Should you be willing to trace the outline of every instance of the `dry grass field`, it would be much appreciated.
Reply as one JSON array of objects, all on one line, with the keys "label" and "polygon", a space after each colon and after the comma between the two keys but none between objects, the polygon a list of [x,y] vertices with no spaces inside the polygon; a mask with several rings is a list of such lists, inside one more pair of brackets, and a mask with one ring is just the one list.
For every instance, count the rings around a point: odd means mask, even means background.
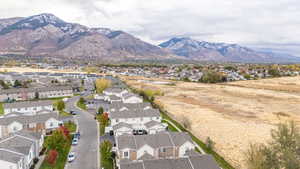
[{"label": "dry grass field", "polygon": [[[208,84],[180,82],[174,82],[176,85],[164,85],[151,83],[139,80],[146,78],[138,77],[122,77],[130,85],[136,88],[144,88],[146,87],[157,88],[163,91],[164,95],[156,98],[173,117],[180,122],[183,116],[187,117],[191,124],[191,131],[204,142],[209,137],[216,143],[215,150],[219,153],[234,166],[239,169],[245,169],[244,153],[247,151],[250,143],[262,143],[267,142],[270,138],[270,130],[278,123],[293,120],[300,124],[300,77],[290,77],[273,79],[269,79],[253,81],[244,81],[221,84]],[[159,79],[150,79],[152,80],[163,81]]]}]

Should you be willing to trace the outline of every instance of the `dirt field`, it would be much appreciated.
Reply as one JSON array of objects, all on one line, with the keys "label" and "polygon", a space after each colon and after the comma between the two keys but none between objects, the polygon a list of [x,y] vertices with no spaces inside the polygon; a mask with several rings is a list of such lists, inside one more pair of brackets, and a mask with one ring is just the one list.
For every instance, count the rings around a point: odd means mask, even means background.
[{"label": "dirt field", "polygon": [[[300,77],[293,77],[252,81],[244,81],[222,84],[205,84],[197,83],[175,82],[175,85],[161,85],[139,80],[144,78],[139,77],[135,78],[128,78],[124,77],[129,85],[138,88],[149,87],[154,88],[158,88],[164,92],[164,96],[157,97],[157,100],[162,103],[165,109],[170,113],[180,122],[181,116],[186,116],[191,123],[191,131],[202,140],[206,140],[209,136],[216,144],[215,149],[238,169],[245,169],[244,154],[248,148],[250,143],[262,143],[270,140],[270,131],[277,123],[290,120],[294,120],[300,125]],[[151,79],[153,80],[162,81],[161,79]]]}]

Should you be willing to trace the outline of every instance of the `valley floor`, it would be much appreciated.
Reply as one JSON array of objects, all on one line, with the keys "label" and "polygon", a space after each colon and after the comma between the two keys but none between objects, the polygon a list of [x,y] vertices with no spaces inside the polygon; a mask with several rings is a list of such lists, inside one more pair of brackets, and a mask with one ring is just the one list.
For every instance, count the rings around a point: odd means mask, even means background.
[{"label": "valley floor", "polygon": [[[174,82],[174,85],[166,84],[149,83],[149,81],[140,80],[146,78],[140,77],[122,77],[128,84],[136,88],[146,88],[148,87],[160,89],[165,94],[156,98],[156,101],[160,103],[175,119],[179,121],[185,117],[191,122],[191,131],[204,142],[209,137],[216,143],[215,147],[216,151],[220,154],[237,168],[246,168],[244,158],[245,153],[249,147],[249,143],[260,143],[267,142],[270,138],[270,132],[279,122],[283,122],[293,120],[300,125],[300,115],[299,111],[300,107],[300,77],[289,77],[273,79],[268,79],[252,81],[243,81],[220,84],[210,84],[179,82]],[[161,79],[148,79],[146,80],[165,81]]]}]

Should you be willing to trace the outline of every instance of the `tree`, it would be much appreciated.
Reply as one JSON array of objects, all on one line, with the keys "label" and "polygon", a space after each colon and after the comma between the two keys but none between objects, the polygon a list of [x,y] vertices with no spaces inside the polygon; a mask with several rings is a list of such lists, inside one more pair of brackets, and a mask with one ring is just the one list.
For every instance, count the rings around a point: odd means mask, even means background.
[{"label": "tree", "polygon": [[63,133],[59,130],[55,130],[52,134],[52,135],[48,137],[45,141],[45,144],[47,148],[51,150],[55,150],[59,152],[65,151],[64,150],[64,149],[66,146],[68,142],[67,142],[65,137]]},{"label": "tree", "polygon": [[266,145],[251,145],[250,148],[246,154],[246,158],[247,164],[249,169],[299,169],[300,163],[300,134],[299,129],[295,125],[293,121],[288,124],[279,124],[277,129],[271,131],[272,141]]},{"label": "tree", "polygon": [[39,92],[35,92],[35,99],[39,99]]},{"label": "tree", "polygon": [[57,102],[57,108],[60,112],[61,111],[65,109],[65,105],[64,101],[60,100]]},{"label": "tree", "polygon": [[182,116],[181,119],[182,123],[184,128],[189,129],[191,129],[191,125],[190,121],[186,116]]},{"label": "tree", "polygon": [[54,166],[55,165],[58,154],[59,153],[55,150],[50,150],[47,155],[46,160],[50,165]]},{"label": "tree", "polygon": [[0,86],[4,87],[2,88],[4,89],[8,89],[9,88],[8,84],[7,84],[2,80],[0,80]]},{"label": "tree", "polygon": [[59,130],[61,131],[65,138],[66,139],[70,139],[70,131],[64,126],[60,126]]},{"label": "tree", "polygon": [[98,112],[98,114],[102,114],[104,111],[103,107],[99,107]]},{"label": "tree", "polygon": [[85,99],[82,97],[80,97],[79,102],[80,104],[84,104],[85,103]]},{"label": "tree", "polygon": [[280,77],[280,71],[277,69],[273,68],[268,71],[268,72],[271,76],[276,77]]},{"label": "tree", "polygon": [[215,142],[214,144],[213,139],[212,141],[210,137],[207,137],[206,142],[206,144],[209,150],[212,151],[214,148]]},{"label": "tree", "polygon": [[225,76],[218,72],[212,71],[207,71],[209,72],[205,72],[199,81],[205,83],[215,83],[222,82],[226,81],[226,77]]},{"label": "tree", "polygon": [[19,80],[15,80],[14,83],[15,84],[12,86],[17,87],[23,86],[22,85]]},{"label": "tree", "polygon": [[101,93],[107,88],[111,86],[111,81],[106,79],[102,79],[104,78],[100,79],[96,79],[95,84],[96,89],[97,93]]},{"label": "tree", "polygon": [[112,169],[113,167],[113,154],[111,150],[112,150],[112,145],[109,141],[105,140],[105,142],[104,140],[100,146],[101,158],[101,165],[104,167],[102,168],[108,169]]}]

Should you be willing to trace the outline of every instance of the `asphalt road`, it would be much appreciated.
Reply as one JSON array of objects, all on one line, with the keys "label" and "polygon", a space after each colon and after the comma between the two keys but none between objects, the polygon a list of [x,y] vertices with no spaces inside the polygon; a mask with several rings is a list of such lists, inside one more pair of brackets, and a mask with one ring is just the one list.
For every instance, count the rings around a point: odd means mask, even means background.
[{"label": "asphalt road", "polygon": [[69,99],[66,105],[66,109],[67,111],[72,110],[77,112],[78,113],[75,117],[75,121],[77,121],[79,130],[81,135],[77,146],[72,146],[71,151],[75,152],[76,158],[73,162],[69,163],[67,163],[65,169],[99,169],[98,166],[99,161],[100,157],[98,157],[99,155],[98,129],[96,120],[94,120],[94,116],[89,113],[90,112],[83,111],[75,106],[80,97],[76,96]]}]

